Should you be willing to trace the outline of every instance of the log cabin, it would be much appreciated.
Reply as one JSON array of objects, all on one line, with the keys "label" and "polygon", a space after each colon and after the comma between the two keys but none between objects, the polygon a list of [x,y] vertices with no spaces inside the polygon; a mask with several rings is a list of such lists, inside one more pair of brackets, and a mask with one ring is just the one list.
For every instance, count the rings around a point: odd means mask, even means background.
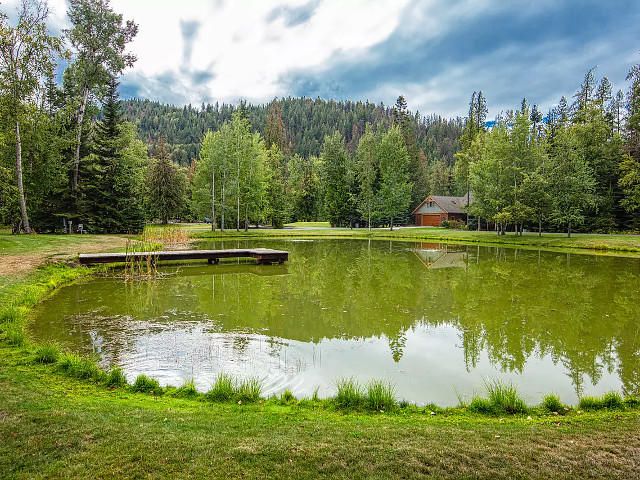
[{"label": "log cabin", "polygon": [[[461,197],[445,196],[429,195],[412,213],[415,218],[415,226],[439,226],[444,221],[452,221],[456,220],[466,222],[467,220],[467,214],[464,208],[469,204],[468,197],[468,193]],[[471,202],[474,198],[471,194]]]}]

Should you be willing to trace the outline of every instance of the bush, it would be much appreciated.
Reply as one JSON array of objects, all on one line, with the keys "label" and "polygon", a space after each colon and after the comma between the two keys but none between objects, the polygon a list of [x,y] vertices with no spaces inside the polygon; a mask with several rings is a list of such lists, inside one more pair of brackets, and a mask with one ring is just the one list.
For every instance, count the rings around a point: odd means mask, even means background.
[{"label": "bush", "polygon": [[467,227],[466,223],[460,220],[455,220],[449,221],[445,220],[441,222],[440,227],[448,229],[461,230],[465,230],[468,228]]},{"label": "bush", "polygon": [[35,353],[34,360],[38,363],[48,364],[57,362],[59,358],[60,354],[60,347],[57,343],[53,342],[49,342],[37,348]]},{"label": "bush", "polygon": [[121,368],[116,366],[111,369],[108,375],[108,377],[106,382],[106,386],[110,388],[123,387],[127,385],[127,381],[125,376]]},{"label": "bush", "polygon": [[130,390],[134,392],[151,393],[158,394],[162,394],[162,390],[157,380],[153,378],[148,377],[144,374],[140,374],[135,380],[135,382],[131,385]]},{"label": "bush", "polygon": [[398,403],[396,397],[395,387],[391,382],[378,381],[372,380],[367,386],[366,403],[367,407],[373,410],[382,410],[389,411],[395,409]]},{"label": "bush", "polygon": [[604,394],[602,398],[601,397],[602,406],[611,409],[619,409],[623,408],[624,404],[623,405],[623,400],[619,394],[615,391],[611,391]]},{"label": "bush", "polygon": [[596,410],[601,408],[602,406],[601,402],[599,398],[594,396],[581,397],[579,403],[579,407],[584,410]]}]

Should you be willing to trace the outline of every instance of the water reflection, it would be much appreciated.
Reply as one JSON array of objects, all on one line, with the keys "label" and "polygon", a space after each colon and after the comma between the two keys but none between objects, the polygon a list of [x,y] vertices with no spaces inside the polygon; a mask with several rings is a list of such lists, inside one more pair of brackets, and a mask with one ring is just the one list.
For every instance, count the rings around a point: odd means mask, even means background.
[{"label": "water reflection", "polygon": [[217,265],[162,266],[163,277],[129,284],[113,278],[98,278],[65,288],[39,307],[33,327],[35,337],[54,338],[73,348],[97,352],[104,363],[122,365],[130,378],[142,372],[158,377],[163,383],[178,384],[192,375],[202,389],[207,389],[217,371],[264,376],[272,393],[288,387],[301,395],[311,393],[317,385],[328,395],[332,389],[331,382],[339,375],[356,374],[362,378],[390,378],[397,382],[401,396],[412,400],[456,404],[455,391],[470,395],[488,376],[515,380],[533,402],[549,391],[560,393],[566,401],[575,401],[577,395],[621,388],[630,393],[640,393],[640,322],[636,309],[640,299],[640,260],[634,259],[469,246],[360,240],[323,240],[308,242],[265,240],[200,244],[197,248],[269,247],[292,251],[288,266],[259,266],[243,260]]}]

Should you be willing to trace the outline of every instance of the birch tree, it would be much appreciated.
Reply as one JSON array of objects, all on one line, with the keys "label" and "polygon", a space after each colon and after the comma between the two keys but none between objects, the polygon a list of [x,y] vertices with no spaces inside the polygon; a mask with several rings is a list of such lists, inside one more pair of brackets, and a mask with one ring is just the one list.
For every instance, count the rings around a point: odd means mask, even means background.
[{"label": "birch tree", "polygon": [[25,106],[34,100],[41,89],[43,77],[52,75],[56,64],[56,56],[66,56],[61,39],[49,34],[45,23],[50,11],[46,1],[23,0],[18,10],[18,21],[15,27],[10,26],[6,15],[0,12],[0,91],[5,95],[9,105],[9,117],[14,129],[16,152],[16,177],[22,224],[25,233],[32,233],[27,210],[23,180],[22,157],[22,144],[20,126],[23,116]]}]

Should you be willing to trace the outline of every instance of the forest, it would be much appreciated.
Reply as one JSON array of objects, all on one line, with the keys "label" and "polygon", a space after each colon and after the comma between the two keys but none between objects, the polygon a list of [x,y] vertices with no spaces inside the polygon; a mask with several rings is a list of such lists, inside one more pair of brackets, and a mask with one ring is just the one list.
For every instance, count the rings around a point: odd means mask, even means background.
[{"label": "forest", "polygon": [[0,12],[0,223],[19,233],[87,231],[94,233],[138,232],[147,221],[211,221],[213,229],[246,229],[253,225],[270,225],[277,229],[293,221],[327,221],[336,226],[392,226],[412,223],[411,212],[428,194],[461,196],[470,192],[469,228],[491,228],[499,231],[554,230],[608,233],[640,230],[640,64],[630,68],[624,88],[615,91],[607,77],[597,78],[595,68],[588,70],[578,88],[545,113],[524,98],[519,106],[487,122],[487,100],[482,92],[472,92],[468,117],[451,119],[410,111],[403,95],[391,106],[367,102],[298,98],[277,98],[265,104],[204,104],[178,107],[142,99],[119,100],[118,79],[137,59],[126,48],[137,35],[138,25],[112,10],[107,0],[71,0],[68,15],[72,27],[56,37],[47,30],[47,2],[24,1],[16,23]]}]

